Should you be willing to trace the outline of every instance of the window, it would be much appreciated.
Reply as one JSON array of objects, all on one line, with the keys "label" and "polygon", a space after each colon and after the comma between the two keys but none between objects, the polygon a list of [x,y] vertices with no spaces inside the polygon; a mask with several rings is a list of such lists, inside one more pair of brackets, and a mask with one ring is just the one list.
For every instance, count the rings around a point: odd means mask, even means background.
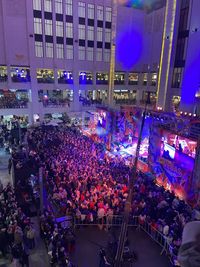
[{"label": "window", "polygon": [[108,73],[97,72],[96,75],[96,84],[108,84],[108,79],[109,81],[108,77],[109,77]]},{"label": "window", "polygon": [[52,69],[37,69],[37,82],[40,83],[54,83],[54,74]]},{"label": "window", "polygon": [[36,57],[43,57],[43,43],[41,42],[35,42],[35,53]]},{"label": "window", "polygon": [[88,19],[94,19],[94,5],[92,4],[88,4]]},{"label": "window", "polygon": [[66,48],[66,58],[69,59],[73,59],[73,46],[69,45],[67,45]]},{"label": "window", "polygon": [[93,47],[88,47],[87,50],[87,60],[89,61],[93,61],[93,57],[94,51]]},{"label": "window", "polygon": [[79,84],[93,84],[93,80],[92,73],[90,72],[79,72]]},{"label": "window", "polygon": [[103,6],[97,6],[97,20],[99,20],[103,21]]},{"label": "window", "polygon": [[124,84],[125,80],[125,74],[121,72],[117,72],[115,73],[114,84],[119,85],[120,85]]},{"label": "window", "polygon": [[55,12],[58,14],[63,14],[62,1],[63,0],[55,0]]},{"label": "window", "polygon": [[182,68],[174,68],[172,82],[172,88],[179,88],[180,86],[182,75]]},{"label": "window", "polygon": [[105,32],[105,42],[106,42],[110,43],[111,41],[111,29],[107,29],[106,27]]},{"label": "window", "polygon": [[46,57],[51,58],[53,58],[53,43],[47,43],[45,44],[46,52]]},{"label": "window", "polygon": [[64,45],[62,44],[56,44],[56,54],[58,59],[63,59],[64,57]]},{"label": "window", "polygon": [[112,14],[111,9],[112,11],[111,7],[106,7],[105,15],[105,19],[107,22],[111,22],[112,18]]},{"label": "window", "polygon": [[72,16],[73,12],[72,7],[72,0],[66,0],[66,15]]},{"label": "window", "polygon": [[41,10],[41,0],[33,0],[33,9],[36,10]]},{"label": "window", "polygon": [[12,82],[30,82],[31,78],[30,80],[30,69],[26,67],[16,66],[17,67],[12,67],[11,66],[10,71]]},{"label": "window", "polygon": [[56,21],[56,36],[61,37],[63,37],[63,22],[61,21]]},{"label": "window", "polygon": [[37,34],[42,34],[42,19],[40,18],[34,18],[34,33]]},{"label": "window", "polygon": [[73,38],[73,24],[68,22],[66,22],[66,37],[69,38]]},{"label": "window", "polygon": [[147,85],[147,81],[148,75],[147,73],[143,73],[143,85]]},{"label": "window", "polygon": [[101,41],[102,43],[103,39],[103,29],[99,27],[97,27],[97,41]]},{"label": "window", "polygon": [[52,12],[52,0],[44,0],[44,11],[48,12]]},{"label": "window", "polygon": [[58,83],[63,84],[73,84],[73,76],[71,71],[62,70],[58,70],[57,75],[58,73]]},{"label": "window", "polygon": [[156,86],[157,78],[157,73],[152,73],[151,82],[152,87],[153,86]]},{"label": "window", "polygon": [[79,39],[85,40],[85,25],[80,25],[79,23],[78,27],[78,31]]},{"label": "window", "polygon": [[52,20],[46,20],[45,18],[45,35],[49,35],[52,36],[53,35],[52,28]]},{"label": "window", "polygon": [[97,48],[96,60],[98,61],[102,61],[103,52],[101,48]]},{"label": "window", "polygon": [[79,54],[79,60],[85,60],[85,47],[83,47],[79,46],[78,52],[79,52],[78,56]]},{"label": "window", "polygon": [[105,62],[109,62],[110,60],[110,50],[108,49],[104,49],[104,60]]},{"label": "window", "polygon": [[7,74],[7,67],[5,66],[0,66],[0,82],[6,82],[8,77]]},{"label": "window", "polygon": [[94,27],[90,26],[88,26],[88,34],[87,39],[91,41],[94,41]]},{"label": "window", "polygon": [[81,17],[85,18],[85,3],[81,2],[78,2],[78,16]]},{"label": "window", "polygon": [[138,73],[129,73],[129,80],[128,84],[131,85],[137,85],[138,83],[139,77]]}]

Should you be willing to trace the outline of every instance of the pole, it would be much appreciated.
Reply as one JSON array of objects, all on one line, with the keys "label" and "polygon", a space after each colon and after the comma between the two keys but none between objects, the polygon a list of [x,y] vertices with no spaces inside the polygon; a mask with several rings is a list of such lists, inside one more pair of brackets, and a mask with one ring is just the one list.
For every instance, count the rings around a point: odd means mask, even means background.
[{"label": "pole", "polygon": [[123,261],[123,257],[124,247],[126,239],[128,223],[129,219],[129,215],[131,210],[131,205],[133,193],[133,188],[134,182],[136,178],[137,174],[137,167],[139,155],[140,147],[142,139],[142,134],[145,121],[147,106],[147,105],[150,101],[150,94],[148,94],[148,97],[146,102],[144,111],[142,117],[142,121],[137,145],[136,152],[133,169],[133,173],[129,180],[129,190],[127,199],[125,203],[124,213],[124,217],[121,229],[118,247],[115,259],[115,267],[122,267]]}]

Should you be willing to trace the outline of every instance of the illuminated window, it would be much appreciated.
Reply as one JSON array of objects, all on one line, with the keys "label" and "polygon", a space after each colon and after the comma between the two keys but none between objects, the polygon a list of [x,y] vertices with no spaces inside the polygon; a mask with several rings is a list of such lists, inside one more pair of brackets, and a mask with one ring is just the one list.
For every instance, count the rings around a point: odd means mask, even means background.
[{"label": "illuminated window", "polygon": [[93,82],[92,73],[90,72],[79,72],[79,84],[92,84]]},{"label": "illuminated window", "polygon": [[14,89],[4,90],[0,89],[0,109],[21,108],[27,108],[28,106],[29,98],[29,94],[28,90],[24,90]]},{"label": "illuminated window", "polygon": [[38,93],[38,98],[39,102],[42,102],[43,106],[48,108],[62,106],[62,107],[66,107],[70,105],[70,101],[71,103],[73,100],[73,90],[62,90],[56,89],[58,90],[39,90]]},{"label": "illuminated window", "polygon": [[73,12],[72,5],[72,0],[65,0],[66,2],[66,15],[72,16]]},{"label": "illuminated window", "polygon": [[44,0],[44,11],[48,12],[52,12],[52,0]]},{"label": "illuminated window", "polygon": [[73,59],[73,46],[71,45],[67,45],[66,48],[66,58],[69,59]]},{"label": "illuminated window", "polygon": [[37,82],[40,83],[54,83],[54,74],[52,69],[37,69]]},{"label": "illuminated window", "polygon": [[109,80],[109,77],[108,73],[97,72],[96,75],[96,84],[108,84]]},{"label": "illuminated window", "polygon": [[5,66],[0,66],[0,82],[6,82],[8,78],[7,73],[7,67]]},{"label": "illuminated window", "polygon": [[43,53],[43,43],[41,42],[36,42],[35,40],[35,53],[36,57],[43,57],[44,56]]},{"label": "illuminated window", "polygon": [[55,0],[55,12],[58,14],[63,14],[62,1],[63,0]]},{"label": "illuminated window", "polygon": [[137,85],[138,83],[139,77],[138,73],[129,73],[129,80],[128,84],[131,85]]},{"label": "illuminated window", "polygon": [[156,92],[143,91],[142,99],[141,103],[144,104],[145,104],[148,99],[148,94],[150,97],[150,105],[155,105],[156,104],[156,100],[157,96],[156,98]]},{"label": "illuminated window", "polygon": [[58,83],[63,84],[73,84],[73,76],[71,71],[62,70],[58,70],[57,75],[58,73]]},{"label": "illuminated window", "polygon": [[56,21],[56,36],[61,37],[63,37],[63,22],[61,21]]},{"label": "illuminated window", "polygon": [[143,73],[143,85],[147,85],[148,74],[147,73]]},{"label": "illuminated window", "polygon": [[117,72],[115,73],[114,84],[119,85],[121,85],[125,83],[125,73],[119,72]]},{"label": "illuminated window", "polygon": [[39,10],[40,12],[41,8],[41,0],[33,0],[33,9],[35,10]]},{"label": "illuminated window", "polygon": [[156,86],[157,80],[157,73],[152,73],[152,77],[151,84],[152,86]]},{"label": "illuminated window", "polygon": [[56,44],[56,54],[58,59],[63,59],[64,57],[64,45],[62,44]]},{"label": "illuminated window", "polygon": [[42,19],[40,18],[34,18],[34,33],[37,34],[42,34]]},{"label": "illuminated window", "polygon": [[85,3],[83,2],[78,2],[78,16],[81,17],[85,18]]},{"label": "illuminated window", "polygon": [[30,82],[31,80],[30,74],[30,70],[29,68],[20,66],[21,67],[15,66],[17,67],[11,67],[10,70],[12,82]]}]

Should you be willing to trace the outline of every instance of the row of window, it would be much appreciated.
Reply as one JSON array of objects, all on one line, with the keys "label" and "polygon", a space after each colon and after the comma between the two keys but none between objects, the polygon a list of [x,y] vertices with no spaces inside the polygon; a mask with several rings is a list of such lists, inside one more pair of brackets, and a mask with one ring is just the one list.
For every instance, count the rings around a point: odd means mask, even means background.
[{"label": "row of window", "polygon": [[96,10],[96,16],[97,20],[111,22],[112,18],[112,11],[111,7],[103,7],[105,6],[90,4],[92,3],[86,5],[86,3],[81,1],[78,2],[78,7],[76,7],[75,6],[73,2],[73,0],[55,0],[55,8],[53,5],[53,1],[51,0],[33,0],[33,9],[37,11],[41,11],[43,6],[43,8],[44,12],[53,12],[53,7],[54,9],[56,14],[65,14],[69,16],[73,16],[73,7],[75,11],[78,8],[78,16],[81,18],[86,18],[86,14],[89,20],[90,19],[94,19],[95,17],[95,8]]},{"label": "row of window", "polygon": [[[54,49],[54,44],[52,43],[48,43],[46,42],[44,47],[42,42],[35,42],[35,51],[36,57],[43,57],[52,58],[56,57],[58,59],[64,59],[73,60],[74,58],[74,47],[71,45],[56,44],[55,47],[55,52]],[[93,52],[95,52],[94,47],[89,47],[79,46],[78,49],[78,60],[83,60],[94,61],[94,60],[98,61],[102,61],[109,62],[110,60],[110,49],[96,48],[96,53]],[[56,53],[56,55],[53,54]]]},{"label": "row of window", "polygon": [[[38,90],[38,101],[43,104],[44,107],[65,106],[69,105],[73,100],[74,91],[69,89],[63,90],[56,89],[58,90]],[[8,89],[10,90],[0,90],[0,108],[28,108],[28,103],[31,99],[30,90]],[[96,102],[90,102],[97,100],[99,104],[108,99],[108,90],[79,90],[79,101],[85,104],[94,103]],[[122,103],[136,104],[137,100],[137,90],[132,90],[123,89],[121,90],[113,90],[113,98],[116,104],[124,104]],[[151,104],[155,104],[156,100],[156,92],[150,92],[150,96]],[[143,91],[142,98],[139,102],[141,104],[145,103],[147,96],[149,92],[147,91]]]},{"label": "row of window", "polygon": [[[30,72],[30,68],[19,66],[21,67],[10,67],[10,72],[12,82],[31,82]],[[37,79],[38,83],[54,83],[55,79],[54,77],[54,73],[53,69],[37,69]],[[58,83],[63,84],[73,84],[73,75],[72,71],[61,70],[57,70],[57,75]],[[93,84],[93,73],[89,72],[79,71],[79,84]],[[109,76],[108,72],[96,72],[96,84],[109,84]],[[115,84],[122,85],[126,84],[125,78],[126,74],[125,72],[115,72],[114,81]],[[139,84],[139,73],[128,73],[128,85],[135,85]],[[0,66],[0,82],[6,82],[8,77],[7,72],[7,66]],[[151,81],[150,82],[152,86],[155,86],[157,81],[157,73],[150,73],[151,77]],[[148,73],[141,73],[142,77],[142,84],[147,86],[148,77]]]}]

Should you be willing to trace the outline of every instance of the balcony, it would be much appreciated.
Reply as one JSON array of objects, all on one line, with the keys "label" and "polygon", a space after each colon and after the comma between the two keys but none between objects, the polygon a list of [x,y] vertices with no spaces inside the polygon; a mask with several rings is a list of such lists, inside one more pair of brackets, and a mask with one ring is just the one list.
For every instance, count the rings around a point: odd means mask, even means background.
[{"label": "balcony", "polygon": [[40,102],[42,102],[44,108],[49,108],[64,107],[62,108],[66,107],[70,107],[70,100],[68,99],[50,99],[46,100],[41,101],[40,99]]},{"label": "balcony", "polygon": [[29,100],[27,99],[23,99],[19,100],[15,98],[5,97],[1,97],[0,100],[0,109],[21,109],[28,108],[28,104]]},{"label": "balcony", "polygon": [[115,104],[118,105],[136,105],[137,102],[136,99],[115,99]]},{"label": "balcony", "polygon": [[6,82],[7,82],[8,78],[8,76],[6,75],[2,75],[4,76],[0,76],[0,82],[3,82],[1,83]]}]

